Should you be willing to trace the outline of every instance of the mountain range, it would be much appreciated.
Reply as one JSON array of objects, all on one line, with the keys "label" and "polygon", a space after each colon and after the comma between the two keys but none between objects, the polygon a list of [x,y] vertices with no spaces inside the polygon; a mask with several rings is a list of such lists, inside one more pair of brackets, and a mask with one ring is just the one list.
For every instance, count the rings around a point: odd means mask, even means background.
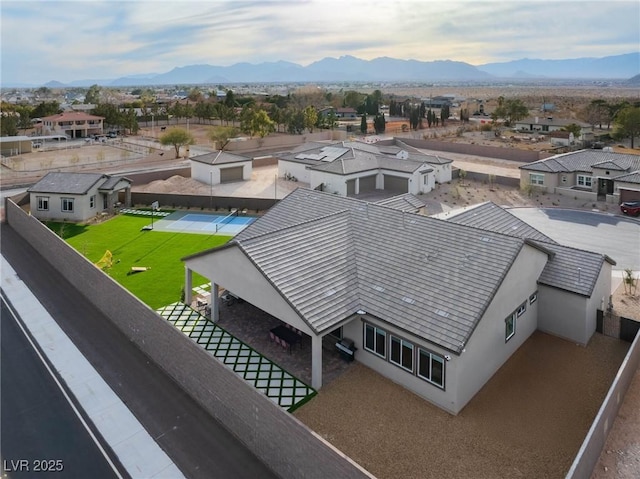
[{"label": "mountain range", "polygon": [[487,82],[506,80],[540,79],[545,80],[573,79],[580,80],[626,80],[640,73],[640,52],[597,58],[582,58],[559,60],[524,59],[500,63],[489,63],[476,66],[463,62],[449,60],[431,61],[404,60],[384,57],[366,61],[349,55],[336,58],[325,58],[305,66],[285,61],[266,62],[258,64],[238,63],[230,66],[192,65],[177,67],[165,73],[138,74],[114,79],[88,79],[75,81],[64,84],[53,80],[43,86],[52,87],[84,87],[96,84],[104,86],[140,86],[206,84],[294,82]]}]

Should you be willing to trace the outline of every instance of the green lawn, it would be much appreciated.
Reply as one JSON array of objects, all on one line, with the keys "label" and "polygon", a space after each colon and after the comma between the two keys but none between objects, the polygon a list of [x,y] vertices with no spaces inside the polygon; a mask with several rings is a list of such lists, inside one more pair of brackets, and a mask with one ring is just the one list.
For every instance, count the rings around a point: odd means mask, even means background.
[{"label": "green lawn", "polygon": [[[108,249],[112,254],[112,266],[105,270],[112,278],[152,308],[156,309],[179,300],[184,283],[184,265],[181,258],[194,253],[221,245],[229,241],[232,237],[195,234],[176,233],[153,231],[141,231],[142,227],[150,223],[150,218],[124,215],[120,215],[98,225],[87,226],[57,223],[48,223],[49,228],[63,237],[68,243],[94,263],[98,262]],[[196,286],[208,282],[206,278],[194,273],[192,285]],[[149,267],[148,271],[131,274],[131,267]]]}]

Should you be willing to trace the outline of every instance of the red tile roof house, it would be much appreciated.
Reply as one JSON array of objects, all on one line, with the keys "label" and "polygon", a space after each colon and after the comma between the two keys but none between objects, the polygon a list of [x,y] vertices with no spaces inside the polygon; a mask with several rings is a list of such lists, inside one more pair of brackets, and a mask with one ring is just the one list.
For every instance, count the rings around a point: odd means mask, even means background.
[{"label": "red tile roof house", "polygon": [[[423,216],[383,205],[323,192],[299,188],[286,197],[227,244],[185,258],[185,302],[191,302],[192,271],[211,279],[214,298],[222,287],[311,337],[312,386],[318,390],[322,385],[323,336],[330,335],[354,341],[355,359],[452,414],[457,414],[536,329],[585,345],[595,332],[597,311],[610,295],[612,260],[604,255],[562,246],[496,205],[489,202],[446,220]],[[218,302],[212,302],[212,319],[218,319]]]},{"label": "red tile roof house", "polygon": [[44,135],[61,134],[66,135],[71,138],[86,138],[93,134],[103,134],[103,117],[91,115],[83,112],[68,111],[62,113],[42,118],[42,123],[39,124],[39,134]]}]

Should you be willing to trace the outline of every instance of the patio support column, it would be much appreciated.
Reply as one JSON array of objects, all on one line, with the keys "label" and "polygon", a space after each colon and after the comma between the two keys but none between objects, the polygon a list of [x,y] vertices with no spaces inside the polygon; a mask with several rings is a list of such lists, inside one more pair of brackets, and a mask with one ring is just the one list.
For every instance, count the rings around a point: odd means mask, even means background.
[{"label": "patio support column", "polygon": [[184,304],[191,305],[193,299],[192,296],[192,270],[185,265],[185,279],[184,300]]},{"label": "patio support column", "polygon": [[354,192],[357,196],[360,192],[360,186],[359,184],[360,178],[356,178],[355,181],[355,187]]},{"label": "patio support column", "polygon": [[129,185],[125,190],[125,207],[131,207],[131,188]]},{"label": "patio support column", "polygon": [[211,289],[210,303],[211,313],[211,318],[214,323],[217,323],[219,319],[219,287],[217,283],[212,282]]},{"label": "patio support column", "polygon": [[312,387],[317,390],[321,389],[322,383],[322,337],[313,334],[311,335],[312,341]]}]

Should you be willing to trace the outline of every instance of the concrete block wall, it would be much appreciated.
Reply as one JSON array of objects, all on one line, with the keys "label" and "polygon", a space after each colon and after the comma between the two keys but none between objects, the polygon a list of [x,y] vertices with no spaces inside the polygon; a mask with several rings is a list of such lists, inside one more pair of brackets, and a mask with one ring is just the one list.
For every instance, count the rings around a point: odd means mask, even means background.
[{"label": "concrete block wall", "polygon": [[590,477],[599,459],[611,429],[617,416],[623,400],[636,372],[640,366],[640,332],[635,338],[623,362],[593,423],[565,479],[578,479]]},{"label": "concrete block wall", "polygon": [[83,294],[88,298],[138,347],[168,374],[209,413],[217,419],[276,473],[284,478],[357,478],[372,477],[369,473],[317,435],[293,416],[280,408],[221,363],[213,358],[195,343],[97,268],[36,219],[23,211],[8,198],[6,204],[6,218],[11,227],[35,248]]}]

